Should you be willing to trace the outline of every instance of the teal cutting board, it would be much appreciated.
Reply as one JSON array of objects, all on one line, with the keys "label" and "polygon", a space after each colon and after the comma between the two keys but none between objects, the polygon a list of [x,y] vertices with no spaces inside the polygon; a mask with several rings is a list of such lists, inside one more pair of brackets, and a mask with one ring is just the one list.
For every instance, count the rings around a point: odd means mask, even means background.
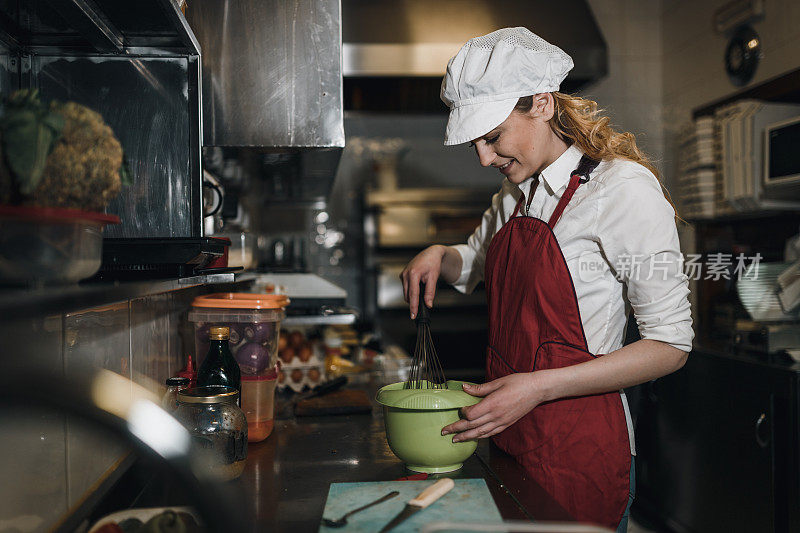
[{"label": "teal cutting board", "polygon": [[[355,483],[331,483],[323,515],[325,518],[337,519],[352,510],[378,499],[382,496],[396,490],[401,494],[392,499],[358,513],[347,519],[347,526],[339,529],[327,528],[322,523],[319,532],[365,532],[376,533],[404,508],[406,503],[432,484],[435,480],[416,481],[363,482]],[[502,519],[486,484],[483,479],[454,479],[455,487],[427,508],[419,511],[392,530],[392,533],[419,532],[424,524],[439,521],[454,521],[470,523],[501,523]]]}]

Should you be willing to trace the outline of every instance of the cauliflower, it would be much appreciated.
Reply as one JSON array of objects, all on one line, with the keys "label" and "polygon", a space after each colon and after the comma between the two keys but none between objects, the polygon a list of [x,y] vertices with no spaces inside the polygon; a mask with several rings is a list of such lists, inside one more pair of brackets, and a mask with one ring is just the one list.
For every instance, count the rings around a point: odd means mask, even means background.
[{"label": "cauliflower", "polygon": [[40,104],[32,91],[19,91],[9,99],[9,103],[17,102],[16,106],[7,104],[0,131],[3,136],[2,148],[4,156],[0,162],[0,202],[47,207],[60,207],[102,212],[108,204],[121,191],[123,166],[123,149],[110,128],[99,113],[74,102],[51,102],[49,107]]}]

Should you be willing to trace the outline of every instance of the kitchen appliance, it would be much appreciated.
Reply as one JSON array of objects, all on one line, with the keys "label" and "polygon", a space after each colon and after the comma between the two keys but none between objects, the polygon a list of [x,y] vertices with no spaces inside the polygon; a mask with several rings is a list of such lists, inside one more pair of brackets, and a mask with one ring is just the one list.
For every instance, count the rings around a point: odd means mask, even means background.
[{"label": "kitchen appliance", "polygon": [[800,309],[787,310],[780,299],[781,279],[786,279],[797,265],[787,262],[763,263],[751,266],[737,282],[736,288],[739,299],[750,316],[750,319],[736,319],[731,342],[736,346],[764,353],[773,353],[785,351],[794,357],[797,350],[800,350]]},{"label": "kitchen appliance", "polygon": [[[486,190],[463,188],[434,188],[422,189],[403,188],[392,191],[368,190],[366,197],[365,233],[368,246],[367,270],[374,268],[375,300],[378,309],[399,309],[408,306],[404,300],[400,274],[408,262],[420,249],[435,244],[456,244],[465,243],[468,237],[480,223],[483,212],[490,203],[492,193]],[[485,296],[479,291],[470,295],[460,294],[450,287],[443,287],[437,291],[436,302],[437,308],[470,305],[485,305]]]},{"label": "kitchen appliance", "polygon": [[300,1],[289,6],[278,0],[240,0],[234,3],[224,0],[194,0],[187,8],[187,18],[203,50],[203,146],[338,148],[344,147],[343,113],[341,102],[341,14],[338,0]]},{"label": "kitchen appliance", "polygon": [[[319,315],[333,317],[341,313],[336,313],[336,309],[344,307],[346,303],[347,292],[336,285],[315,274],[307,273],[257,273],[254,285],[255,290],[267,293],[283,294],[291,299],[291,305],[287,310],[288,314],[298,319],[294,323],[299,325],[301,316]],[[350,313],[350,323],[354,320],[355,316]],[[331,318],[328,323],[336,323],[335,319]]]},{"label": "kitchen appliance", "polygon": [[774,103],[745,99],[719,109],[716,114],[720,129],[722,196],[736,211],[743,212],[800,208],[800,180],[782,179],[769,179],[769,140],[773,141],[773,159],[782,157],[786,160],[787,148],[783,146],[791,142],[791,127],[782,134],[774,133],[772,140],[769,136],[768,125],[792,117],[796,117],[800,111],[800,105]]},{"label": "kitchen appliance", "polygon": [[164,278],[180,278],[207,274],[237,271],[241,267],[214,266],[227,256],[227,249],[231,242],[227,239],[210,237],[174,237],[170,238],[108,238],[103,240],[103,258],[100,270],[94,279],[106,281]]},{"label": "kitchen appliance", "polygon": [[448,62],[468,39],[505,27],[525,26],[534,29],[541,37],[559,46],[572,57],[575,66],[561,85],[562,92],[573,93],[605,77],[608,72],[608,49],[589,2],[582,0],[570,0],[554,3],[543,0],[438,0],[434,3],[423,0],[342,0],[342,61],[344,110],[401,113],[442,113],[443,105],[439,97],[441,82]]},{"label": "kitchen appliance", "polygon": [[422,189],[403,188],[395,190],[371,190],[367,192],[366,203],[371,215],[370,223],[374,225],[375,245],[379,248],[415,248],[435,243],[442,244],[453,244],[465,242],[466,238],[480,223],[482,214],[491,201],[491,193],[483,190],[434,188]]},{"label": "kitchen appliance", "polygon": [[738,319],[736,323],[733,338],[733,344],[738,347],[762,353],[776,353],[785,351],[792,355],[793,351],[800,350],[800,320],[788,323],[763,323],[750,320]]},{"label": "kitchen appliance", "polygon": [[800,115],[781,121],[766,125],[765,131],[764,178],[765,186],[800,183],[800,152],[798,148],[800,144]]},{"label": "kitchen appliance", "polygon": [[[581,0],[569,0],[556,4],[543,0],[438,0],[434,5],[424,0],[342,0],[343,75],[350,78],[407,77],[430,78],[439,84],[448,61],[468,39],[505,27],[524,26],[533,28],[543,38],[558,45],[573,58],[575,66],[562,87],[568,93],[605,76],[608,70],[607,47],[588,2]],[[439,95],[438,87],[432,94]]]},{"label": "kitchen appliance", "polygon": [[189,4],[186,15],[203,51],[202,69],[203,147],[228,147],[240,157],[251,160],[278,191],[278,197],[285,193],[293,199],[305,200],[326,196],[330,190],[344,144],[341,61],[341,11],[339,0],[303,1],[288,3],[277,0],[195,0]]},{"label": "kitchen appliance", "polygon": [[[416,327],[408,318],[408,305],[404,298],[400,274],[411,259],[424,248],[431,245],[465,243],[469,236],[480,223],[482,215],[490,203],[493,191],[475,188],[399,188],[393,191],[381,190],[368,190],[365,196],[364,229],[366,246],[364,266],[365,316],[374,321],[379,332],[411,353],[415,349]],[[488,318],[485,294],[481,285],[470,294],[462,294],[448,284],[440,282],[436,290],[437,328],[433,335],[439,350],[438,354],[443,368],[457,370],[459,379],[482,379],[485,353],[483,349],[486,343]]]},{"label": "kitchen appliance", "polygon": [[121,2],[116,0],[43,2],[4,2],[0,10],[4,23],[0,38],[0,48],[5,58],[0,68],[3,93],[8,89],[36,87],[44,100],[74,101],[99,112],[121,142],[133,181],[109,205],[107,212],[120,216],[121,224],[108,228],[106,236],[111,238],[202,237],[202,178],[200,160],[200,48],[181,11],[173,0],[143,0],[135,2]]},{"label": "kitchen appliance", "polygon": [[754,263],[746,269],[736,284],[736,289],[739,299],[753,321],[760,322],[772,322],[779,323],[796,321],[800,319],[800,310],[785,312],[777,293],[779,286],[778,280],[780,275],[793,265],[788,262],[777,262],[775,263]]}]

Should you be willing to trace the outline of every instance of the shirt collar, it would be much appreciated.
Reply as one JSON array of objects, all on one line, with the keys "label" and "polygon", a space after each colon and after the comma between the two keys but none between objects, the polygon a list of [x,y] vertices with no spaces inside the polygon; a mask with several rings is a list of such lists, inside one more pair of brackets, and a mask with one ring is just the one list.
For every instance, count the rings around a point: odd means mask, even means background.
[{"label": "shirt collar", "polygon": [[583,153],[583,152],[577,145],[573,143],[557,159],[543,170],[540,174],[550,193],[560,198],[562,189],[565,189],[571,177],[572,172],[577,168]]},{"label": "shirt collar", "polygon": [[[545,168],[539,175],[544,183],[549,194],[553,195],[557,198],[561,198],[562,189],[565,189],[570,179],[572,173],[577,167],[584,152],[574,143],[552,163]],[[519,188],[527,197],[532,185],[536,178],[532,177],[520,184]]]}]

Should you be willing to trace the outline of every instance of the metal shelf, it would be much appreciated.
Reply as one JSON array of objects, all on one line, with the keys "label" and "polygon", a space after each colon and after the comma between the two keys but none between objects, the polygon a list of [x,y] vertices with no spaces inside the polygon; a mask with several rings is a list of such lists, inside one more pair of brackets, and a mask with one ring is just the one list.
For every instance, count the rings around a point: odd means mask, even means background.
[{"label": "metal shelf", "polygon": [[200,46],[181,11],[172,0],[140,0],[128,2],[117,0],[48,0],[44,2],[29,2],[25,0],[5,2],[0,8],[0,40],[13,52],[61,55],[84,54],[134,54],[200,55]]},{"label": "metal shelf", "polygon": [[343,314],[321,315],[316,315],[300,316],[302,315],[287,316],[282,322],[282,326],[286,327],[299,326],[334,325],[351,325],[355,323],[357,319],[356,315],[352,313],[347,313]]},{"label": "metal shelf", "polygon": [[205,285],[251,283],[256,277],[250,273],[225,273],[173,279],[135,282],[91,283],[30,289],[0,289],[0,316],[11,317],[18,319],[40,317],[72,312],[110,304],[134,298],[175,291]]}]

